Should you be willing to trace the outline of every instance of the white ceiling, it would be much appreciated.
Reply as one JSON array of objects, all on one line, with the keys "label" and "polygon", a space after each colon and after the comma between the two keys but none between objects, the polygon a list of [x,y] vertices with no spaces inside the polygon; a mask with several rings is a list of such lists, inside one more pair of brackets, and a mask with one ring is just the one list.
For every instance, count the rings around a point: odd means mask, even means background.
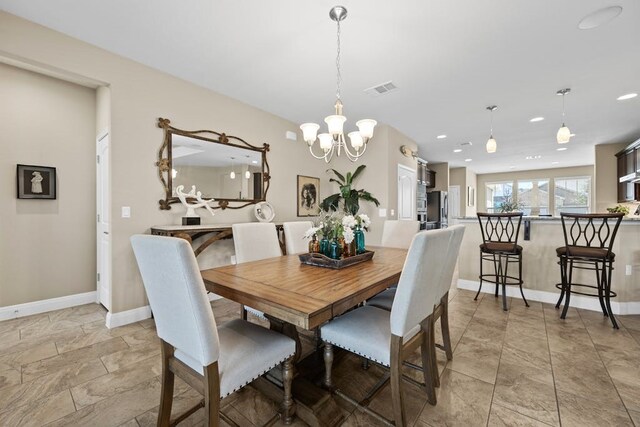
[{"label": "white ceiling", "polygon": [[[604,1],[600,0],[457,0],[443,1],[407,0],[400,2],[377,0],[314,1],[308,0],[179,1],[161,0],[0,0],[1,9],[245,102],[298,123],[314,121],[319,123],[332,112],[335,90],[335,24],[328,18],[328,10],[337,3],[346,6],[350,14],[343,24],[343,97],[349,130],[359,118],[372,118],[392,126],[419,142],[421,156],[433,162],[448,161],[454,166],[467,166],[479,173],[524,169],[593,164],[593,145],[614,142],[630,142],[640,136],[640,97],[623,102],[615,101],[619,95],[640,91],[640,2],[633,0]],[[598,28],[585,31],[576,29],[581,17],[613,3],[625,8],[619,18]],[[567,86],[573,90],[567,98],[567,124],[576,134],[565,152],[556,152],[555,134],[561,122],[561,100],[554,92]],[[498,142],[498,152],[489,156],[483,148],[489,133],[489,115],[485,107],[492,104],[500,106],[494,117],[494,135]],[[400,88],[396,91],[376,98],[363,92],[366,88],[391,80]],[[451,152],[460,143],[473,141],[461,154]],[[528,120],[541,115],[547,120],[533,124]],[[524,160],[527,155],[542,155],[540,160]],[[435,138],[441,133],[449,136],[442,141]]]}]

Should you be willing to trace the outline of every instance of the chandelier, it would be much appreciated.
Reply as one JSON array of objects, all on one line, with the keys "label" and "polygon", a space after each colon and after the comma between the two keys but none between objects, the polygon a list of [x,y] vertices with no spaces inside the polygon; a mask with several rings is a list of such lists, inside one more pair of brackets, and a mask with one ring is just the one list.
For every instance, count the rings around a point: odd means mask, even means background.
[{"label": "chandelier", "polygon": [[[311,155],[317,159],[324,159],[326,163],[330,162],[336,152],[339,157],[343,149],[349,161],[355,162],[364,154],[369,141],[373,136],[373,132],[377,122],[370,119],[361,120],[355,123],[359,130],[348,133],[351,149],[347,145],[343,129],[346,118],[343,114],[343,106],[341,99],[340,42],[340,24],[347,16],[347,9],[342,6],[335,6],[330,10],[329,17],[337,23],[337,54],[336,58],[337,80],[335,111],[334,115],[327,116],[324,120],[328,128],[328,133],[317,134],[320,127],[317,123],[304,123],[300,127],[303,133],[303,139],[307,142]],[[312,147],[318,138],[321,151],[320,155],[315,154]]]}]

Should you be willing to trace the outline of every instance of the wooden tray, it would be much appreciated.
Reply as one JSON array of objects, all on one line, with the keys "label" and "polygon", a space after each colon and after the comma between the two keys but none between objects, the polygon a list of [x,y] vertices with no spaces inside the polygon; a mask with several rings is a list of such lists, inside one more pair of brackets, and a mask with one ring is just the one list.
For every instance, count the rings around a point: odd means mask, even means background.
[{"label": "wooden tray", "polygon": [[319,253],[310,253],[300,254],[299,257],[301,263],[320,267],[335,269],[341,269],[363,262],[371,260],[374,255],[375,251],[364,251],[366,252],[351,257],[338,259],[333,259]]}]

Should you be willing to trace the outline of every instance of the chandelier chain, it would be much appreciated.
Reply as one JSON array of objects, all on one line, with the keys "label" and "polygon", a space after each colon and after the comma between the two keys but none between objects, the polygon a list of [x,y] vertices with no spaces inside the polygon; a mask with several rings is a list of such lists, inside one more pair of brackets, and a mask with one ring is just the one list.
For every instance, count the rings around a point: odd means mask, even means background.
[{"label": "chandelier chain", "polygon": [[337,99],[341,99],[341,73],[340,64],[341,42],[341,38],[340,40],[341,32],[340,22],[338,19],[337,24],[337,50],[336,63],[337,73],[336,77],[337,91],[336,93]]}]

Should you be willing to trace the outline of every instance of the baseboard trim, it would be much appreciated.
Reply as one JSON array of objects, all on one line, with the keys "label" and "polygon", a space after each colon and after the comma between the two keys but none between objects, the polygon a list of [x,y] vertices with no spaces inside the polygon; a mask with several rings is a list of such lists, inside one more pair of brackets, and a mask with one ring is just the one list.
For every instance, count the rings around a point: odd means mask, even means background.
[{"label": "baseboard trim", "polygon": [[[523,287],[525,296],[527,300],[553,304],[557,303],[560,293],[528,289]],[[601,311],[601,307],[597,298],[571,294],[570,306],[572,307],[594,311]],[[640,314],[640,302],[633,301],[631,302],[619,302],[612,300],[611,305],[612,310],[615,315],[623,315]],[[458,279],[457,288],[477,292],[479,285],[479,281],[475,281],[463,279]],[[520,292],[518,286],[507,286],[507,296],[512,297],[521,298]],[[486,293],[493,294],[495,287],[492,283],[484,283],[482,293]]]},{"label": "baseboard trim", "polygon": [[97,299],[97,291],[89,292],[48,299],[4,307],[0,307],[0,321],[23,317],[66,308],[92,303],[96,303]]},{"label": "baseboard trim", "polygon": [[122,326],[140,321],[147,319],[151,317],[151,310],[149,305],[137,308],[120,312],[114,313],[109,312],[106,316],[106,326],[110,329]]}]

